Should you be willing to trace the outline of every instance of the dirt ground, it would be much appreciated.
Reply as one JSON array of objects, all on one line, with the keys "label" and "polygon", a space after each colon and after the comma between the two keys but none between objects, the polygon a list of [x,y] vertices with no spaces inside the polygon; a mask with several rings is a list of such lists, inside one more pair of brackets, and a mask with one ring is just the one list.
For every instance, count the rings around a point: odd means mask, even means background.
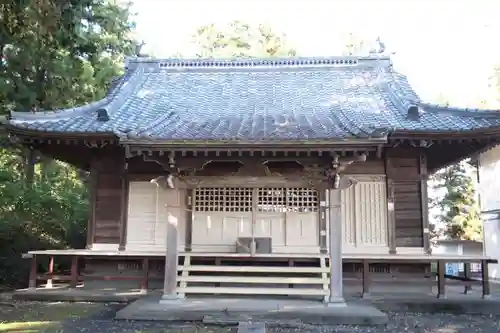
[{"label": "dirt ground", "polygon": [[[120,321],[114,320],[115,313],[125,305],[123,304],[45,302],[14,302],[8,301],[0,305],[0,333],[130,333],[236,333],[236,328],[218,327],[206,327],[199,323],[179,323],[174,326],[161,322],[133,321]],[[471,333],[475,332],[496,333],[500,332],[500,317],[471,315],[400,313],[388,313],[390,320],[386,326],[380,327],[336,326],[309,326],[290,328],[269,328],[268,333],[289,333],[293,332],[314,333],[327,333],[331,332],[352,333],[404,333]]]},{"label": "dirt ground", "polygon": [[115,321],[114,314],[125,304],[81,303],[51,302],[24,302],[1,302],[0,307],[0,333],[74,333],[78,332],[103,333],[123,332],[128,333],[175,333],[179,332],[192,333],[228,333],[231,329],[220,328],[210,329],[191,323],[187,323],[178,327],[167,327],[161,323]]}]

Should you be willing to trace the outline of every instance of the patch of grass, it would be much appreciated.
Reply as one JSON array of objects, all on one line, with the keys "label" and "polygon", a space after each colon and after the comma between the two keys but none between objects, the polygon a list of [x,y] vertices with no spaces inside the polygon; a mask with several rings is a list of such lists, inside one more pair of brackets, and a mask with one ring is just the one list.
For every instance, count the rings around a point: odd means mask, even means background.
[{"label": "patch of grass", "polygon": [[87,317],[103,309],[103,304],[81,303],[47,302],[16,302],[13,307],[7,306],[0,306],[0,333],[25,333],[58,332],[62,320],[73,320]]}]

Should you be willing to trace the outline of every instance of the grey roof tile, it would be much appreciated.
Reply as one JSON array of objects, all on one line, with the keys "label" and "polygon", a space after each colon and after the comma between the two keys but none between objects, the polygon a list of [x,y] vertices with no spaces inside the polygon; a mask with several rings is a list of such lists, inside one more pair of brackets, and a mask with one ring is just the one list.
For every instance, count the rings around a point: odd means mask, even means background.
[{"label": "grey roof tile", "polygon": [[[405,76],[394,71],[390,59],[377,57],[369,58],[338,58],[258,59],[228,60],[155,60],[139,58],[129,60],[126,73],[122,78],[114,83],[105,99],[77,108],[32,114],[19,112],[12,112],[10,124],[15,127],[45,132],[80,133],[112,133],[123,139],[256,141],[267,140],[330,140],[357,137],[382,137],[396,131],[432,132],[441,131],[463,131],[500,126],[500,113],[442,107],[422,102],[410,86]],[[408,117],[409,106],[419,106],[420,116],[417,120]],[[109,115],[109,121],[97,121],[98,109],[105,109]]]}]

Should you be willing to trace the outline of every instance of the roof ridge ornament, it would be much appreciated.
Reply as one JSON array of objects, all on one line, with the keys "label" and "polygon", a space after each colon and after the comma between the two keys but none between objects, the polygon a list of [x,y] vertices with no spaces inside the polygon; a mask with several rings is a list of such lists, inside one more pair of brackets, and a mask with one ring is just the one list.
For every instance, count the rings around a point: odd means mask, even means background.
[{"label": "roof ridge ornament", "polygon": [[392,55],[396,54],[396,52],[388,52],[386,45],[382,40],[380,36],[377,36],[376,40],[377,46],[377,47],[370,50],[369,52],[370,56],[372,56],[385,57],[383,56],[389,57]]}]

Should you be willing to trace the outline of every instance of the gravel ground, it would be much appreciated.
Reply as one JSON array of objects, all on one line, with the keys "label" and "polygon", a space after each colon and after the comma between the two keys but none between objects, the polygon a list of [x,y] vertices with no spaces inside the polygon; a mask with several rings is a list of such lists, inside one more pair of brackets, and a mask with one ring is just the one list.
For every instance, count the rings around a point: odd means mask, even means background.
[{"label": "gravel ground", "polygon": [[[58,303],[48,308],[47,303],[25,302],[8,309],[4,307],[0,308],[0,332],[74,333],[88,332],[93,333],[190,333],[225,333],[236,332],[235,328],[206,327],[193,323],[185,323],[172,326],[160,322],[128,321],[117,321],[113,320],[115,312],[124,305],[115,304]],[[465,333],[484,332],[489,333],[500,332],[500,317],[438,314],[390,313],[390,323],[383,327],[360,327],[344,326],[324,327],[307,326],[295,328],[270,328],[267,332],[285,333],[289,332],[320,333],[336,332],[351,333],[375,333],[379,332],[396,333],[410,332],[429,333]],[[37,321],[49,321],[57,323],[49,325],[10,328],[6,326],[2,328],[2,321],[4,326],[22,322],[35,322]]]},{"label": "gravel ground", "polygon": [[[390,323],[384,327],[356,327],[348,326],[320,327],[306,326],[298,328],[271,328],[267,332],[285,333],[289,332],[320,333],[336,332],[349,333],[376,333],[380,332],[395,333],[411,332],[426,333],[467,333],[480,332],[493,333],[500,332],[499,318],[483,316],[460,316],[444,314],[433,314],[435,315],[407,313],[405,314],[390,314]],[[236,331],[226,328],[198,326],[194,324],[187,324],[174,327],[156,322],[128,322],[114,321],[110,319],[90,320],[80,320],[71,323],[63,329],[63,333],[93,332],[98,333],[102,332],[111,333],[117,332],[132,333],[155,333],[166,332],[164,333],[189,332],[218,333]]]}]

